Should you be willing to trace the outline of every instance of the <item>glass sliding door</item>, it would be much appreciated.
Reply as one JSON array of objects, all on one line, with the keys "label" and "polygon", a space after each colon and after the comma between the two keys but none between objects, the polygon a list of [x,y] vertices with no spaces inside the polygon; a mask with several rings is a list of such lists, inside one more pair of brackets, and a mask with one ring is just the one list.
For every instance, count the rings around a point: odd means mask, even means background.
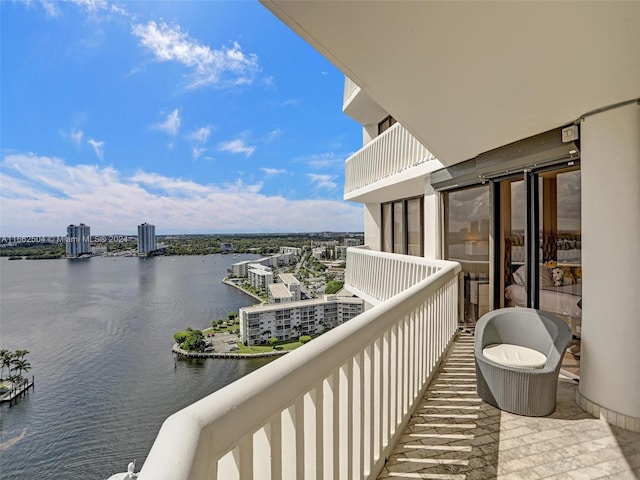
[{"label": "glass sliding door", "polygon": [[462,265],[464,309],[463,323],[473,324],[485,313],[490,310],[489,244],[491,214],[490,189],[488,184],[444,193],[444,220],[445,224],[444,235],[444,253],[445,259],[458,261]]},{"label": "glass sliding door", "polygon": [[499,227],[499,246],[497,280],[497,290],[502,293],[499,297],[499,306],[521,306],[525,307],[529,305],[528,292],[528,285],[529,281],[526,264],[528,242],[526,236],[526,211],[525,180],[521,177],[513,179],[501,180],[498,185],[500,200]]},{"label": "glass sliding door", "polygon": [[[547,281],[544,285],[541,272],[539,290],[539,308],[565,320],[570,326],[575,337],[580,337],[581,331],[582,301],[581,227],[581,174],[579,168],[572,168],[539,173],[538,183],[540,206],[540,217],[538,239],[538,245],[540,252],[540,271],[546,273]],[[575,357],[579,357],[580,345],[577,339],[569,350]],[[575,362],[574,369],[564,366],[572,371],[580,366]]]}]

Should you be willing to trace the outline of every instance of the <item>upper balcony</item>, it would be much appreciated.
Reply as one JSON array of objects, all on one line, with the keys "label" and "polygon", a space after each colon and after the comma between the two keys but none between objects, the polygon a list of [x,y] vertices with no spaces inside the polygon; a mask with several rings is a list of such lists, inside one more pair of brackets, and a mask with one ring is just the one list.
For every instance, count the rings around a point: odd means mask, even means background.
[{"label": "upper balcony", "polygon": [[343,101],[343,113],[349,116],[362,125],[367,125],[377,123],[388,114],[363,90],[353,81],[349,77],[345,76],[344,94]]},{"label": "upper balcony", "polygon": [[424,193],[424,176],[442,167],[441,163],[417,140],[401,124],[396,123],[353,155],[347,159],[345,166],[345,179],[344,196],[346,200],[358,201],[364,203],[386,201],[408,196],[407,193],[418,195]]}]

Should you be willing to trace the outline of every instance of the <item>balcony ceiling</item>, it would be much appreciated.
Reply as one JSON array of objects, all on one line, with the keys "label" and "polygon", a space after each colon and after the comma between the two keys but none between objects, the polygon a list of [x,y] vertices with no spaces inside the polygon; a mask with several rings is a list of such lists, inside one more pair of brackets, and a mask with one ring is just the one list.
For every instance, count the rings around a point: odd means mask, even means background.
[{"label": "balcony ceiling", "polygon": [[640,96],[640,2],[391,2],[261,0],[263,4],[365,90],[375,101],[398,120],[447,166],[471,158],[483,152],[544,131],[571,123],[587,112]]}]

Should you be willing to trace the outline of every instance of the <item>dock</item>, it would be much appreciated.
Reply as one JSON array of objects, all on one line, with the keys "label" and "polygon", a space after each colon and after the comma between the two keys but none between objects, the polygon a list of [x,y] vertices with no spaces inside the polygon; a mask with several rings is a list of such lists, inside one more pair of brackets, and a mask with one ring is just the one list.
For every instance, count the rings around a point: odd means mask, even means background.
[{"label": "dock", "polygon": [[12,389],[0,396],[0,403],[8,402],[11,404],[15,400],[26,393],[30,388],[34,388],[34,376],[32,376],[31,380],[25,378],[19,385],[13,386]]}]

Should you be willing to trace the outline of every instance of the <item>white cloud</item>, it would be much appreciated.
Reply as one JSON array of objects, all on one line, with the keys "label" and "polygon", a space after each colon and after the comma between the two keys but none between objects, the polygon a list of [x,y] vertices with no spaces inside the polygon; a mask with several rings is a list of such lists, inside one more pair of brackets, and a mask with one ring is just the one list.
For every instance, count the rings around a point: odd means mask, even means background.
[{"label": "white cloud", "polygon": [[179,110],[177,108],[167,116],[164,122],[159,123],[152,126],[153,129],[162,131],[174,137],[177,133],[181,122]]},{"label": "white cloud", "polygon": [[258,59],[255,54],[244,54],[240,45],[235,41],[231,47],[223,47],[217,50],[204,45],[193,39],[178,26],[170,26],[163,22],[158,24],[154,21],[150,21],[146,24],[135,24],[132,28],[133,34],[140,38],[140,43],[154,54],[157,61],[175,61],[191,69],[191,81],[188,87],[195,88],[209,85],[228,86],[250,84],[259,70]]},{"label": "white cloud", "polygon": [[261,170],[268,176],[272,176],[285,173],[288,171],[285,169],[278,169],[274,168],[262,167]]},{"label": "white cloud", "polygon": [[200,148],[194,147],[192,150],[192,154],[194,159],[198,159],[206,150],[206,148]]},{"label": "white cloud", "polygon": [[198,141],[202,144],[206,143],[209,137],[211,131],[211,127],[207,126],[197,129],[188,136],[192,139]]},{"label": "white cloud", "polygon": [[0,236],[23,235],[63,235],[66,225],[78,222],[77,214],[82,211],[82,220],[91,225],[93,234],[105,234],[118,232],[135,234],[137,224],[141,223],[140,212],[145,212],[145,218],[163,218],[162,222],[155,224],[161,233],[269,232],[316,231],[322,230],[345,231],[362,231],[362,207],[335,200],[293,200],[261,193],[262,184],[247,184],[239,180],[229,185],[206,185],[187,179],[173,178],[142,170],[129,177],[111,167],[92,165],[68,165],[62,159],[26,154],[7,155],[0,164],[0,173],[2,213],[0,220]]},{"label": "white cloud", "polygon": [[269,142],[271,142],[283,134],[283,130],[279,128],[277,128],[268,133],[267,140]]},{"label": "white cloud", "polygon": [[342,166],[343,158],[336,156],[336,154],[332,152],[327,153],[311,155],[304,157],[296,159],[296,161],[300,161],[305,163],[312,168],[316,169],[327,168],[338,165]]},{"label": "white cloud", "polygon": [[318,174],[308,173],[307,176],[311,181],[313,183],[316,190],[323,189],[329,190],[333,190],[337,187],[337,183],[334,181],[336,177],[335,175],[322,174]]},{"label": "white cloud", "polygon": [[48,0],[40,0],[40,2],[49,17],[56,18],[62,15],[62,13],[58,6],[56,2]]},{"label": "white cloud", "polygon": [[220,143],[219,150],[234,153],[244,153],[248,157],[252,155],[256,147],[246,145],[243,140],[239,139],[235,139],[221,144]]},{"label": "white cloud", "polygon": [[76,130],[72,128],[70,133],[70,137],[74,144],[78,147],[81,145],[83,136],[83,131],[81,130]]},{"label": "white cloud", "polygon": [[97,157],[101,160],[103,160],[103,153],[104,141],[97,141],[94,139],[90,138],[86,141],[93,149]]}]

